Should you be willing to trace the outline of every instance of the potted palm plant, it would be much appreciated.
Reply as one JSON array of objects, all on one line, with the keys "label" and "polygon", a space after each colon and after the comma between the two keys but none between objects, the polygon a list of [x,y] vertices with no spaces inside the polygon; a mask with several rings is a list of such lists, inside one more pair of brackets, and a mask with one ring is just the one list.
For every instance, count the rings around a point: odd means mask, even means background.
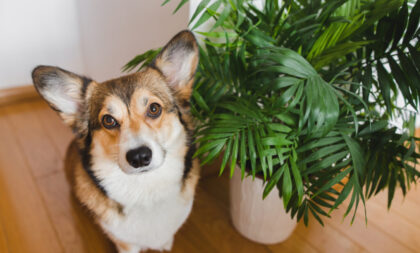
[{"label": "potted palm plant", "polygon": [[[416,150],[415,121],[420,95],[420,1],[388,0],[287,0],[283,1],[267,0],[259,8],[252,0],[202,0],[191,18],[192,30],[204,37],[200,53],[200,62],[191,103],[191,110],[197,122],[196,141],[199,146],[195,155],[200,157],[203,165],[222,155],[220,174],[226,171],[232,176],[252,179],[260,178],[263,189],[260,198],[266,198],[275,187],[281,200],[274,198],[288,215],[307,224],[310,215],[320,222],[349,198],[345,216],[352,213],[353,219],[357,208],[364,205],[366,200],[387,188],[389,206],[397,189],[405,193],[420,175],[415,163],[420,156]],[[157,49],[138,56],[126,65],[125,70],[146,66],[156,54]],[[214,20],[209,30],[199,31],[200,26],[209,20]],[[238,204],[232,211],[247,212],[244,205]],[[238,197],[243,201],[251,197],[251,193]],[[276,238],[282,241],[289,231]],[[264,219],[260,216],[254,215],[258,222]],[[188,1],[182,0],[177,9]],[[239,214],[232,214],[235,226],[235,218]]]}]

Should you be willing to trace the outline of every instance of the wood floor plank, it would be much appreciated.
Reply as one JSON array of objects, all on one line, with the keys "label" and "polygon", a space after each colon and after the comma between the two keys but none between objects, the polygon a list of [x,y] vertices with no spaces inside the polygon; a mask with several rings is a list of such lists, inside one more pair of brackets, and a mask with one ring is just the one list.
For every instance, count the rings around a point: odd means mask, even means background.
[{"label": "wood floor plank", "polygon": [[[362,252],[363,248],[355,243],[351,240],[339,234],[337,231],[330,227],[323,227],[314,220],[312,219],[308,228],[306,228],[301,222],[298,226],[290,238],[284,242],[275,246],[268,247],[274,251],[272,252],[281,252],[281,250],[287,249],[286,252],[312,252],[316,251],[323,252]],[[225,210],[229,213],[229,180],[227,176],[207,178],[202,182],[203,186],[213,194],[224,205],[226,205]]]},{"label": "wood floor plank", "polygon": [[18,144],[8,120],[5,116],[4,110],[0,108],[0,141],[1,139],[0,151],[0,214],[3,218],[2,220],[7,240],[8,247],[10,252],[62,252],[62,248],[57,237],[42,200],[39,195],[39,192],[26,162],[26,158],[22,155],[22,151]]},{"label": "wood floor plank", "polygon": [[88,252],[113,252],[113,248],[111,243],[102,232],[98,226],[94,223],[88,213],[83,210],[80,204],[71,194],[70,188],[67,181],[66,182],[64,171],[59,171],[39,179],[37,180],[42,194],[44,198],[50,215],[58,234],[60,241],[66,252],[70,253],[75,252],[81,253]]},{"label": "wood floor plank", "polygon": [[[114,247],[70,193],[69,186],[63,174],[63,160],[68,143],[73,137],[71,131],[62,123],[60,118],[43,102],[34,100],[0,109],[0,253],[53,252],[104,252],[108,253],[116,252]],[[200,182],[191,216],[176,235],[172,253],[191,252],[209,253],[218,252],[265,252],[269,253],[292,252],[416,252],[419,248],[420,220],[418,216],[420,209],[420,197],[419,190],[413,187],[405,199],[398,192],[389,213],[386,208],[386,193],[382,193],[368,201],[369,222],[367,228],[364,222],[363,209],[359,210],[355,222],[351,227],[348,218],[342,223],[342,216],[346,204],[332,213],[332,219],[325,219],[326,226],[322,228],[312,217],[308,229],[301,222],[289,239],[282,243],[274,245],[261,245],[247,240],[236,231],[231,223],[229,209],[229,180],[226,176],[217,177],[212,168]]]},{"label": "wood floor plank", "polygon": [[220,203],[203,188],[199,187],[193,209],[191,215],[176,236],[173,248],[171,252],[181,253],[186,252],[201,252],[205,253],[226,252],[271,252],[267,247],[247,240],[237,233],[229,222],[229,218],[224,208],[220,208]]},{"label": "wood floor plank", "polygon": [[[380,252],[384,253],[387,252],[391,253],[396,252],[402,253],[407,252],[413,252],[394,238],[400,235],[390,236],[380,229],[373,223],[369,223],[366,225],[363,211],[363,207],[359,207],[354,223],[350,225],[350,217],[347,217],[342,223],[341,221],[347,206],[343,204],[342,208],[334,210],[332,219],[325,219],[326,225],[330,225],[345,236],[354,241],[370,252]],[[368,217],[376,215],[375,213],[371,212]]]},{"label": "wood floor plank", "polygon": [[38,103],[27,102],[6,108],[6,110],[9,121],[21,147],[26,155],[34,176],[37,178],[50,174],[58,170],[62,161],[61,157],[56,155],[57,152],[50,140],[46,131],[40,122],[39,118],[36,117],[36,111],[45,109],[45,106],[40,106]]},{"label": "wood floor plank", "polygon": [[269,245],[266,246],[273,252],[283,252],[304,253],[309,253],[322,252],[317,249],[314,245],[309,242],[308,242],[307,238],[301,237],[298,233],[294,232],[286,241],[279,244]]},{"label": "wood floor plank", "polygon": [[[203,235],[202,233],[196,226],[197,223],[192,221],[191,216],[181,228],[179,232],[175,235],[175,239],[173,247],[171,252],[175,253],[192,252],[200,252],[207,253],[218,252],[216,247],[214,247],[214,242],[206,241],[202,241]],[[200,212],[197,208],[194,207],[193,212]]]},{"label": "wood floor plank", "polygon": [[225,174],[221,176],[216,175],[208,178],[203,178],[200,182],[201,187],[205,189],[211,194],[218,199],[218,201],[225,210],[226,212],[229,211],[230,205],[229,194],[229,178],[227,174]]},{"label": "wood floor plank", "polygon": [[[380,229],[389,236],[392,237],[406,247],[411,249],[413,252],[420,248],[420,241],[419,239],[420,227],[418,227],[414,224],[404,219],[401,219],[399,214],[392,211],[388,211],[387,206],[377,202],[375,202],[373,198],[372,200],[367,201],[368,221],[368,226],[373,224]],[[396,220],[398,220],[398,224],[394,224]],[[373,215],[368,215],[372,213]]]},{"label": "wood floor plank", "polygon": [[[418,185],[412,185],[412,189],[408,192],[405,198],[415,203],[420,206],[420,182],[418,182]],[[418,166],[419,168],[420,164],[416,166]]]},{"label": "wood floor plank", "polygon": [[366,250],[360,245],[345,236],[333,227],[327,224],[323,227],[314,219],[310,219],[308,227],[307,227],[301,222],[295,232],[310,242],[320,252],[365,252]]},{"label": "wood floor plank", "polygon": [[[202,187],[214,197],[223,209],[223,211],[228,218],[229,223],[231,224],[229,208],[229,180],[226,174],[225,176],[219,177],[217,176],[206,178],[201,182]],[[318,250],[310,244],[308,242],[304,237],[300,236],[295,231],[286,241],[279,244],[271,245],[266,247],[273,252],[317,252]]]},{"label": "wood floor plank", "polygon": [[0,252],[5,253],[9,253],[8,247],[7,244],[7,240],[2,220],[0,217]]},{"label": "wood floor plank", "polygon": [[230,222],[229,214],[226,209],[222,208],[220,202],[204,189],[199,186],[195,203],[195,212],[192,212],[190,219],[202,236],[201,240],[209,243],[213,243],[216,252],[230,253],[231,252],[241,252],[245,253],[250,252],[271,252],[267,247],[244,239],[233,227]]},{"label": "wood floor plank", "polygon": [[[415,225],[419,231],[420,234],[420,221],[419,217],[420,209],[420,204],[409,198],[403,196],[401,192],[397,191],[394,196],[392,204],[389,213],[396,214],[406,221]],[[383,209],[387,209],[387,203],[388,199],[386,190],[377,195],[372,198],[371,201],[380,205]],[[413,186],[412,189],[408,194],[416,197],[420,195],[420,189],[417,189]],[[400,218],[394,215],[393,215],[394,218]]]},{"label": "wood floor plank", "polygon": [[[52,220],[59,237],[61,243],[67,252],[108,252],[113,249],[99,228],[88,219],[83,217],[83,211],[78,210],[77,204],[73,205],[70,193],[69,185],[64,176],[64,165],[63,158],[69,142],[72,138],[70,130],[65,126],[54,112],[41,101],[23,103],[11,111],[15,114],[10,116],[11,120],[17,127],[22,126],[16,130],[20,133],[24,131],[23,126],[28,126],[30,120],[32,124],[31,128],[35,128],[33,135],[29,136],[23,135],[19,140],[21,144],[27,146],[23,152],[30,162],[30,166],[34,172],[46,168],[50,168],[41,174],[37,174],[36,181],[39,186],[42,197],[45,201],[48,212]],[[39,145],[40,141],[48,150],[48,159],[39,159],[38,153],[32,153],[33,145]]]},{"label": "wood floor plank", "polygon": [[47,134],[50,138],[59,152],[62,158],[64,159],[66,153],[67,147],[71,141],[74,137],[74,135],[69,127],[65,125],[57,113],[50,108],[44,101],[38,100],[33,103],[40,109],[33,111],[39,119]]}]

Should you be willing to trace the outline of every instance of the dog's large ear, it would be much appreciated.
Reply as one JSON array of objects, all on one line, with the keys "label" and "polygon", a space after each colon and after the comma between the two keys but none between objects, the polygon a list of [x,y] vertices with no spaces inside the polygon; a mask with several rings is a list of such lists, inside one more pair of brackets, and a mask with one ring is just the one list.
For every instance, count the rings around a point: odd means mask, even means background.
[{"label": "dog's large ear", "polygon": [[177,97],[185,102],[189,101],[192,92],[193,80],[197,67],[199,59],[198,46],[195,38],[192,32],[185,30],[174,36],[162,50],[153,62],[151,66],[157,68],[162,73],[171,89],[175,91]]},{"label": "dog's large ear", "polygon": [[84,94],[89,83],[92,82],[90,79],[82,77],[57,67],[47,66],[38,66],[33,70],[32,75],[33,81],[37,91],[49,104],[54,110],[58,111],[64,122],[74,129],[78,112],[83,111],[82,106],[84,106]]}]

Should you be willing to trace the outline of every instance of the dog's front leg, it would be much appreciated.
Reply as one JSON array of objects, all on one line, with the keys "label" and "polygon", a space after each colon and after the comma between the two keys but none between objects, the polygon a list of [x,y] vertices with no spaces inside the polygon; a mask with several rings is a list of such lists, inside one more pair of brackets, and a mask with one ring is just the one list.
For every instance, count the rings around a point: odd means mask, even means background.
[{"label": "dog's front leg", "polygon": [[117,242],[114,241],[117,247],[118,253],[138,253],[142,251],[142,248],[137,245],[125,243]]},{"label": "dog's front leg", "polygon": [[171,251],[174,239],[173,235],[171,238],[171,239],[162,246],[162,250],[169,251]]},{"label": "dog's front leg", "polygon": [[119,253],[138,253],[142,251],[142,249],[140,246],[133,244],[128,243],[120,240],[114,237],[112,234],[108,233],[107,233],[109,237],[116,247],[118,252]]}]

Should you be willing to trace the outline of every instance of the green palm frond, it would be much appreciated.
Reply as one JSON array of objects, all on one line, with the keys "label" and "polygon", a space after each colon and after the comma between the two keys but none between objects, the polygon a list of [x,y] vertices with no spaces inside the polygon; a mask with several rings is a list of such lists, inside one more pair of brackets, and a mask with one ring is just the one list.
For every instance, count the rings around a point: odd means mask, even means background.
[{"label": "green palm frond", "polygon": [[[222,155],[220,174],[227,172],[231,175],[238,164],[243,176],[262,176],[266,182],[263,197],[267,196],[274,187],[278,188],[286,210],[294,217],[306,223],[311,215],[320,222],[347,199],[351,199],[344,216],[351,214],[353,222],[358,207],[368,198],[387,188],[389,206],[398,187],[405,194],[412,183],[417,183],[420,173],[416,165],[420,155],[415,149],[419,139],[414,137],[413,120],[419,109],[420,93],[420,1],[386,0],[305,0],[265,1],[262,8],[257,8],[251,0],[202,0],[190,21],[191,26],[205,38],[200,49],[200,61],[191,102],[192,112],[198,123],[196,134],[199,147],[195,155],[205,164]],[[151,50],[135,58],[124,67],[126,71],[147,65],[158,52]],[[406,114],[410,117],[402,127],[394,127],[389,120]],[[213,20],[213,26],[207,31],[200,31],[200,25],[209,20]],[[396,102],[398,94],[411,109],[399,108]],[[179,7],[185,4],[186,0],[180,0]]]}]

